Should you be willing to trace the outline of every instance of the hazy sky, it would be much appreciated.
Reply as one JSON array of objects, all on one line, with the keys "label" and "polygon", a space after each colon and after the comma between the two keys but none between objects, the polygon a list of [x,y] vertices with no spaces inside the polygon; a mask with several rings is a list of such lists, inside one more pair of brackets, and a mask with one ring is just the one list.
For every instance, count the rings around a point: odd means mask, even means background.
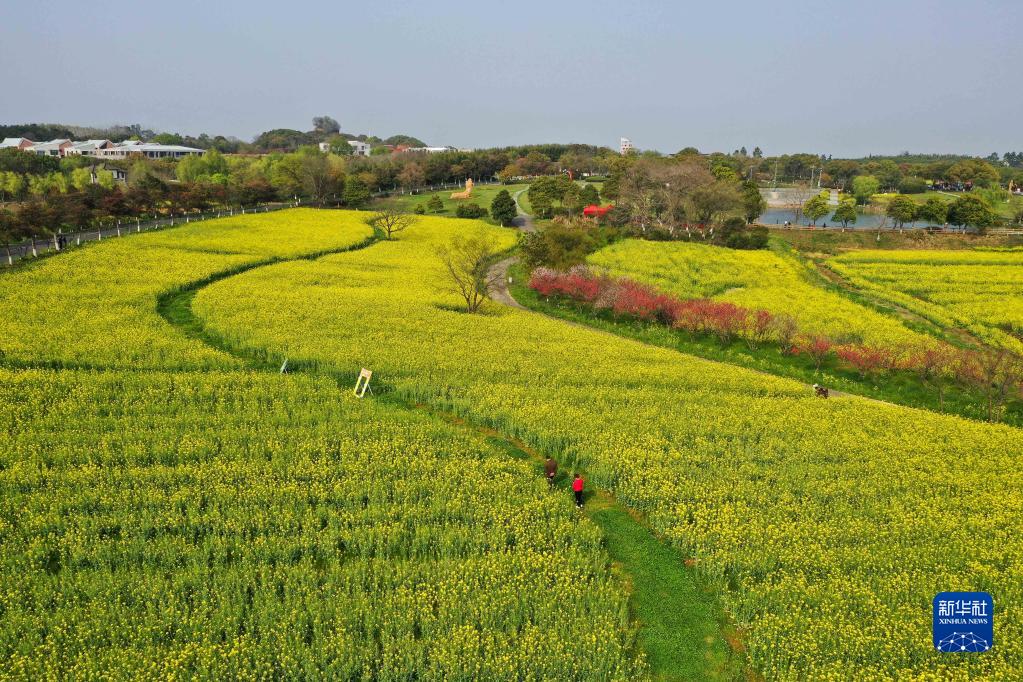
[{"label": "hazy sky", "polygon": [[245,140],[270,127],[310,129],[313,115],[334,115],[345,132],[377,134],[411,133],[432,144],[478,147],[537,142],[581,142],[617,146],[619,136],[630,137],[638,147],[673,152],[685,146],[724,151],[758,145],[768,154],[803,151],[844,155],[928,151],[983,154],[1023,149],[1023,17],[1019,0],[874,0],[642,2],[591,0],[530,2],[329,2],[265,0],[118,0],[5,0],[0,27],[0,122],[58,122],[91,125],[138,122],[162,131],[235,135]]}]

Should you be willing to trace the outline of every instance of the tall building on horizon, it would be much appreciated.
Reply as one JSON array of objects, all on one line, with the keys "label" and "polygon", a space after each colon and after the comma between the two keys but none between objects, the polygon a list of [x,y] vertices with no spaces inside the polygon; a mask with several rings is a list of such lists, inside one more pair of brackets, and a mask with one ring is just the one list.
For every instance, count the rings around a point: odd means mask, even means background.
[{"label": "tall building on horizon", "polygon": [[630,139],[623,137],[620,140],[620,154],[625,155],[632,151],[634,147]]}]

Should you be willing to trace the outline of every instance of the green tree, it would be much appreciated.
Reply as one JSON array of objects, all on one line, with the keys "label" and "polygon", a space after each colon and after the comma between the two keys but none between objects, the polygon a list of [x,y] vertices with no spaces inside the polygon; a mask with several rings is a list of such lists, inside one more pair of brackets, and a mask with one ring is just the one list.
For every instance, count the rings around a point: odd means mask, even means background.
[{"label": "green tree", "polygon": [[852,190],[858,204],[863,205],[867,204],[872,196],[878,193],[880,186],[878,179],[870,175],[861,175],[852,179]]},{"label": "green tree", "polygon": [[329,148],[331,153],[341,156],[352,156],[355,150],[345,137],[338,135],[334,135],[329,141]]},{"label": "green tree", "polygon": [[909,197],[905,195],[897,195],[890,200],[886,209],[886,214],[893,219],[896,227],[901,228],[908,222],[912,222],[915,218],[917,214],[917,204]]},{"label": "green tree", "polygon": [[880,163],[876,172],[876,176],[880,184],[886,191],[897,188],[901,180],[901,172],[897,164],[891,160],[885,160]]},{"label": "green tree", "polygon": [[856,200],[852,197],[843,197],[839,202],[839,204],[833,216],[833,220],[840,222],[844,228],[856,222],[858,218],[858,214],[856,206]]},{"label": "green tree", "polygon": [[161,133],[152,137],[151,142],[159,144],[170,145],[184,145],[184,140],[181,135],[174,133]]},{"label": "green tree", "polygon": [[583,206],[596,205],[600,203],[600,197],[596,186],[591,183],[585,184],[580,193],[580,200]]},{"label": "green tree", "polygon": [[981,186],[993,186],[1000,181],[1001,176],[998,170],[985,161],[978,159],[966,159],[951,165],[945,173],[945,178],[955,182],[971,182]]},{"label": "green tree", "polygon": [[714,177],[720,180],[727,180],[736,181],[738,180],[738,176],[734,168],[724,163],[717,163],[712,169],[712,173]]},{"label": "green tree", "polygon": [[967,194],[958,198],[948,206],[947,221],[956,226],[972,226],[982,232],[995,221],[995,216],[989,205],[981,198],[972,194]]},{"label": "green tree", "polygon": [[948,207],[947,203],[938,197],[930,197],[918,208],[917,219],[936,225],[943,225],[947,222]]},{"label": "green tree", "polygon": [[748,224],[752,224],[763,214],[767,207],[767,202],[763,197],[755,181],[749,180],[743,183],[742,190],[742,197],[744,216]]},{"label": "green tree", "polygon": [[438,194],[433,194],[427,202],[426,206],[429,211],[434,213],[438,213],[444,210],[444,206],[443,202],[441,198]]},{"label": "green tree", "polygon": [[494,220],[504,226],[510,226],[517,215],[517,208],[514,200],[506,189],[502,189],[495,197],[491,204],[490,213]]},{"label": "green tree", "polygon": [[571,181],[562,194],[561,201],[564,207],[567,208],[570,214],[577,214],[581,212],[583,205],[581,198],[581,191],[579,185]]},{"label": "green tree", "polygon": [[899,184],[899,192],[903,194],[917,194],[926,192],[928,188],[927,180],[917,176],[908,176],[903,178]]},{"label": "green tree", "polygon": [[558,178],[546,176],[536,179],[530,186],[527,194],[534,213],[541,218],[550,218],[553,214],[554,202],[562,198],[565,188]]},{"label": "green tree", "polygon": [[24,191],[26,182],[24,178],[21,174],[10,171],[0,172],[0,200],[12,200],[20,197]]},{"label": "green tree", "polygon": [[716,180],[715,182],[697,187],[690,193],[689,198],[697,221],[703,224],[709,224],[720,216],[742,208],[742,198],[735,182],[724,180]]},{"label": "green tree", "polygon": [[90,169],[86,168],[77,168],[71,172],[71,183],[74,188],[79,191],[85,191],[92,182],[92,173]]},{"label": "green tree", "polygon": [[304,194],[318,200],[323,200],[332,195],[336,194],[342,187],[346,188],[341,167],[341,161],[335,157],[331,157],[310,149],[309,151],[303,150],[299,152],[301,158],[298,170],[298,176],[301,182]]},{"label": "green tree", "polygon": [[361,208],[371,199],[370,191],[367,185],[358,177],[354,175],[350,175],[345,179],[343,196],[345,204],[352,208]]},{"label": "green tree", "polygon": [[113,173],[109,171],[102,170],[97,172],[97,184],[104,189],[111,190],[116,186],[116,182],[114,178]]},{"label": "green tree", "polygon": [[284,155],[271,157],[269,175],[270,183],[281,199],[288,199],[302,192],[301,167],[301,158],[295,154]]},{"label": "green tree", "polygon": [[803,213],[811,220],[811,224],[815,225],[817,220],[830,212],[830,208],[828,204],[829,196],[829,192],[824,191],[806,201],[803,206]]}]

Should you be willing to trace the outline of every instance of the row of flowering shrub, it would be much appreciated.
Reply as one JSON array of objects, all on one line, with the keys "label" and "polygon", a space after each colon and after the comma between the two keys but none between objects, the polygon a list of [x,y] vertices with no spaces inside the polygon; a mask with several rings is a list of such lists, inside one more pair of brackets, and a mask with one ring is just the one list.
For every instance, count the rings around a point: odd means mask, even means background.
[{"label": "row of flowering shrub", "polygon": [[703,298],[682,299],[661,292],[652,287],[627,278],[618,278],[592,272],[584,266],[578,266],[564,273],[547,268],[538,268],[533,271],[529,286],[543,296],[568,298],[599,310],[608,310],[616,316],[661,323],[687,332],[713,335],[725,343],[741,337],[753,348],[772,340],[790,347],[796,335],[796,325],[791,317],[773,314],[765,310],[752,310],[732,303]]},{"label": "row of flowering shrub", "polygon": [[897,371],[914,372],[924,384],[934,387],[941,404],[948,384],[954,383],[979,392],[985,398],[989,419],[995,419],[1007,400],[1023,397],[1023,359],[1005,349],[963,350],[936,341],[916,347],[890,348],[854,343],[838,343],[825,336],[800,333],[795,320],[788,315],[776,315],[761,309],[750,309],[727,302],[703,298],[682,299],[661,292],[652,287],[627,278],[619,278],[594,272],[583,265],[564,272],[539,267],[532,272],[529,286],[543,296],[566,298],[600,311],[611,311],[615,316],[660,323],[682,331],[716,337],[725,345],[741,338],[753,350],[768,342],[777,343],[785,353],[807,357],[818,371],[829,361],[836,358],[863,379],[878,380],[885,374]]}]

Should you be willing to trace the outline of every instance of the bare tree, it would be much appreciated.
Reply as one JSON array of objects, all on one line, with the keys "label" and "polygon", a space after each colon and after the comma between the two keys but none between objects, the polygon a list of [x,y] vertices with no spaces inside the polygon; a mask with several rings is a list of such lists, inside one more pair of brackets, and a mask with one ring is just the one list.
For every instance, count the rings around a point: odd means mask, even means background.
[{"label": "bare tree", "polygon": [[413,225],[417,220],[416,216],[406,213],[398,208],[393,206],[384,208],[373,216],[369,221],[372,226],[382,231],[388,240],[392,239],[394,234],[405,230]]},{"label": "bare tree", "polygon": [[998,421],[1007,400],[1023,391],[1023,358],[1003,348],[991,348],[969,354],[963,363],[966,377],[983,392],[987,405],[987,416],[989,421]]},{"label": "bare tree", "polygon": [[456,235],[449,244],[437,248],[437,254],[444,264],[451,284],[451,290],[464,299],[467,312],[472,313],[478,310],[500,281],[500,274],[492,271],[491,264],[498,252],[496,242],[481,232],[468,237]]}]

